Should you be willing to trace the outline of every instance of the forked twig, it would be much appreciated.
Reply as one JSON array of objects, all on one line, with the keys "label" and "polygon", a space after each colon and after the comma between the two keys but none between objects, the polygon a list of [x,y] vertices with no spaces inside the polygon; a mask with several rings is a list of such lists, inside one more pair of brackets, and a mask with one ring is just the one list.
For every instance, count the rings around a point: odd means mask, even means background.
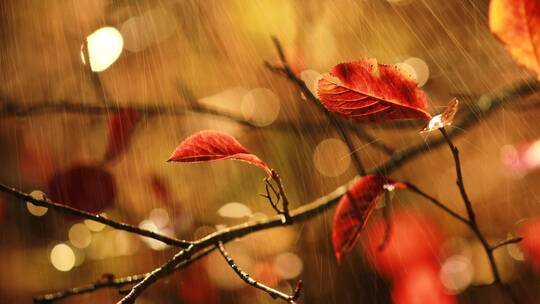
[{"label": "forked twig", "polygon": [[297,282],[296,287],[292,295],[288,295],[255,280],[247,273],[241,269],[239,267],[229,255],[226,250],[222,241],[218,242],[218,247],[221,254],[229,265],[240,278],[245,282],[250,285],[267,293],[274,299],[278,298],[283,300],[290,304],[294,304],[299,297],[301,292],[302,285],[302,281],[300,280]]}]

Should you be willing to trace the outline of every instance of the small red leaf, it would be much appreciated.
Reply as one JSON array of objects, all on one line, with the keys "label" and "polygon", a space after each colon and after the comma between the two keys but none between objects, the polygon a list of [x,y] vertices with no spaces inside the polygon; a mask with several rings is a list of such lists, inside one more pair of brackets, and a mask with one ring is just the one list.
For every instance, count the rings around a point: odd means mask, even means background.
[{"label": "small red leaf", "polygon": [[269,176],[272,176],[272,172],[266,163],[247,150],[234,138],[226,133],[215,131],[205,130],[194,134],[186,139],[178,146],[170,157],[168,161],[183,162],[193,163],[194,162],[202,162],[225,159],[233,159],[247,162],[253,165],[263,168]]},{"label": "small red leaf", "polygon": [[431,115],[427,111],[427,101],[425,93],[419,89],[414,81],[406,76],[395,67],[390,65],[378,64],[375,59],[364,59],[357,62],[343,63],[336,65],[329,74],[325,74],[318,82],[318,95],[323,105],[330,111],[347,118],[353,119],[358,122],[378,122],[399,119],[430,119]]},{"label": "small red leaf", "polygon": [[431,118],[427,125],[421,132],[429,132],[451,125],[456,114],[458,110],[459,100],[454,97],[448,104],[444,112]]},{"label": "small red leaf", "polygon": [[135,129],[141,119],[141,115],[135,110],[122,110],[111,115],[108,121],[108,140],[107,149],[104,158],[108,162],[112,161],[122,154],[129,144]]},{"label": "small red leaf", "polygon": [[341,199],[338,205],[333,221],[333,233],[332,235],[334,250],[338,262],[340,262],[344,256],[350,252],[358,239],[360,231],[362,230],[375,207],[380,196],[388,185],[402,188],[403,184],[394,182],[386,177],[375,175],[369,175],[361,178],[354,182],[346,193]]}]

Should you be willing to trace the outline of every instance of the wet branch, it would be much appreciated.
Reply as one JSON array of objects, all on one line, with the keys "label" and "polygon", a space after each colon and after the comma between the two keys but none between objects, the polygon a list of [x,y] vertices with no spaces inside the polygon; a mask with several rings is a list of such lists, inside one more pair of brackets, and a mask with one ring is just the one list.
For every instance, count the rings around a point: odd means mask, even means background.
[{"label": "wet branch", "polygon": [[290,304],[294,304],[300,295],[302,285],[302,281],[300,280],[297,282],[296,287],[292,295],[288,295],[255,280],[250,275],[239,268],[239,267],[229,255],[226,250],[222,242],[218,242],[218,248],[221,254],[227,262],[228,264],[241,279],[248,284],[267,293],[274,299],[278,298],[283,300]]},{"label": "wet branch", "polygon": [[125,223],[115,221],[107,218],[100,215],[94,214],[59,203],[53,202],[46,198],[42,199],[37,199],[30,195],[8,186],[0,183],[0,191],[13,196],[23,203],[25,202],[29,202],[35,205],[48,208],[62,213],[95,221],[114,228],[157,240],[169,245],[184,248],[188,247],[191,243],[187,241],[181,240],[136,227]]}]

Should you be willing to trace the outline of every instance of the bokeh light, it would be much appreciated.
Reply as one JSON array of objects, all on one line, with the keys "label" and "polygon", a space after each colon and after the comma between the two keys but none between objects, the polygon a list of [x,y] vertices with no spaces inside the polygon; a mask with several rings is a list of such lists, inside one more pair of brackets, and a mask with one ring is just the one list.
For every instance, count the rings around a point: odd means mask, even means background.
[{"label": "bokeh light", "polygon": [[92,238],[92,237],[91,233],[89,229],[86,225],[79,223],[73,225],[70,229],[68,233],[69,239],[72,245],[77,248],[85,248],[89,246],[91,242]]},{"label": "bokeh light", "polygon": [[426,84],[429,79],[430,75],[430,72],[429,67],[425,61],[419,58],[415,57],[410,57],[403,62],[404,64],[409,66],[414,70],[414,74],[418,85],[418,87],[422,87]]},{"label": "bokeh light", "polygon": [[100,72],[105,70],[110,66],[118,59],[122,52],[124,42],[121,34],[115,27],[103,27],[90,34],[87,38],[87,48],[90,67],[93,72]]},{"label": "bokeh light", "polygon": [[218,214],[223,217],[230,218],[239,218],[248,217],[252,216],[252,212],[251,209],[244,204],[237,202],[231,202],[224,205],[218,209]]},{"label": "bokeh light", "polygon": [[50,260],[52,264],[57,270],[65,272],[71,270],[75,265],[75,255],[73,250],[66,244],[58,244],[53,247],[50,254]]},{"label": "bokeh light", "polygon": [[[27,202],[26,204],[28,212],[31,214],[35,216],[42,216],[46,214],[48,210],[48,208],[40,206],[35,205],[30,202]],[[46,194],[39,190],[35,190],[30,193],[30,195],[35,199],[37,199],[42,200],[46,198]]]},{"label": "bokeh light", "polygon": [[345,173],[349,167],[351,162],[351,158],[349,154],[349,151],[346,145],[342,140],[335,138],[329,138],[322,141],[317,145],[313,154],[313,160],[315,167],[320,174],[330,177],[335,177]]},{"label": "bokeh light", "polygon": [[245,94],[242,99],[241,108],[242,113],[245,119],[257,126],[267,126],[273,123],[279,115],[280,103],[277,95],[270,90],[265,88],[256,88]]},{"label": "bokeh light", "polygon": [[278,255],[275,259],[273,264],[275,272],[279,277],[286,280],[295,278],[300,275],[303,269],[303,263],[301,259],[294,253],[287,252]]},{"label": "bokeh light", "polygon": [[453,255],[445,260],[442,265],[440,274],[442,283],[447,289],[453,293],[458,293],[466,289],[471,283],[474,275],[473,270],[474,272],[471,262],[467,257],[460,255]]}]

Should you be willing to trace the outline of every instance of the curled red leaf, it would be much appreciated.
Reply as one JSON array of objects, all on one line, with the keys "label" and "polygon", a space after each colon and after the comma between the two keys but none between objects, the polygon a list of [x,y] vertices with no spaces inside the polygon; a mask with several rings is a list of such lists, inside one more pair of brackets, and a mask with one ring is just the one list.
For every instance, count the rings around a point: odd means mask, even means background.
[{"label": "curled red leaf", "polygon": [[444,112],[431,118],[427,125],[421,132],[430,132],[448,126],[452,124],[455,116],[457,114],[459,103],[459,99],[453,98],[448,104]]},{"label": "curled red leaf", "polygon": [[272,177],[272,172],[266,163],[243,147],[235,138],[223,132],[206,130],[194,134],[182,142],[175,150],[170,157],[168,161],[193,163],[196,162],[202,162],[225,159],[233,159],[243,161],[259,167],[263,168],[268,175]]},{"label": "curled red leaf", "polygon": [[397,183],[384,176],[376,175],[368,175],[359,179],[352,184],[345,195],[341,199],[338,205],[333,221],[333,230],[332,237],[334,250],[338,263],[342,260],[344,256],[350,252],[358,239],[360,233],[373,211],[381,194],[386,190],[390,191],[395,188],[401,188],[406,187],[401,183]]},{"label": "curled red leaf", "polygon": [[104,157],[105,161],[109,162],[114,160],[123,153],[128,146],[132,138],[132,136],[137,125],[141,119],[141,115],[135,110],[124,110],[112,114],[108,120],[108,140],[106,152]]},{"label": "curled red leaf", "polygon": [[330,73],[324,75],[318,82],[318,95],[322,103],[328,110],[344,117],[352,119],[358,122],[377,122],[400,119],[424,119],[428,120],[432,117],[427,111],[427,101],[425,93],[417,87],[416,82],[406,76],[395,67],[390,65],[378,64],[375,59],[364,59],[356,62],[342,63],[335,66]]}]

